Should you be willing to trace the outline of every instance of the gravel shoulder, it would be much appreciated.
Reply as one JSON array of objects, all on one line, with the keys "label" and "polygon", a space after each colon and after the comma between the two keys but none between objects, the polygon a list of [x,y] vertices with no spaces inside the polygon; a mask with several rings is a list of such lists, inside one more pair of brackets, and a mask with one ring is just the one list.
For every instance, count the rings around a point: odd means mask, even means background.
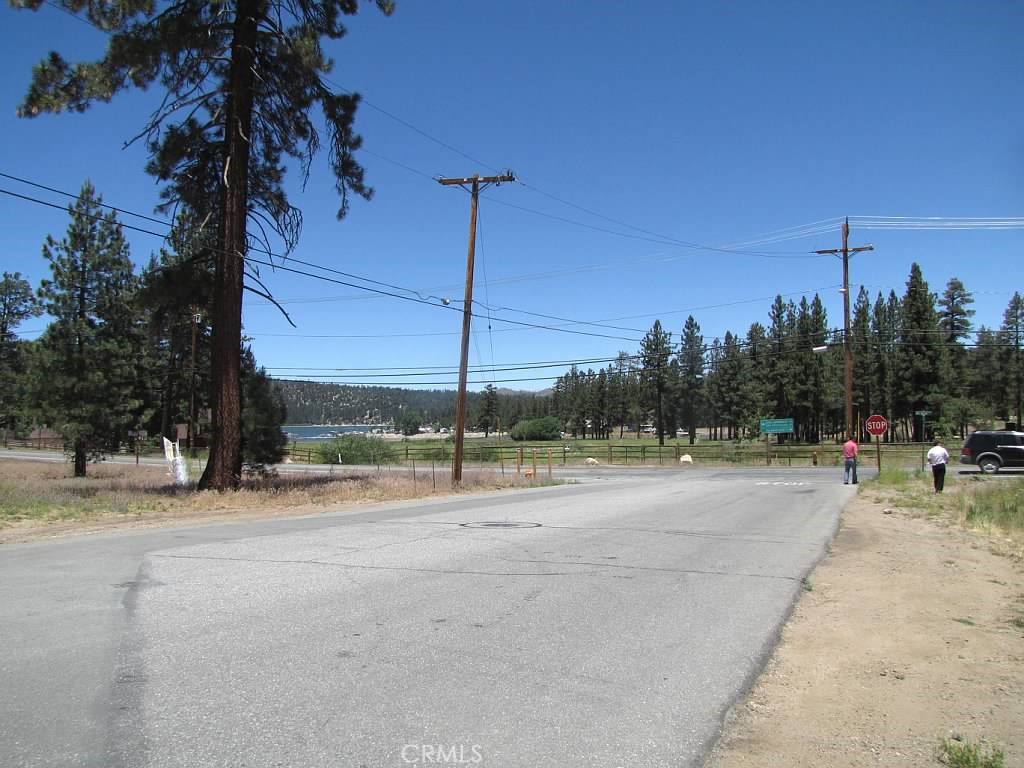
[{"label": "gravel shoulder", "polygon": [[862,486],[859,496],[844,510],[841,528],[829,554],[814,571],[773,656],[747,698],[735,707],[706,768],[744,768],[752,766],[940,766],[937,747],[943,738],[958,736],[1003,749],[1007,767],[1024,764],[1024,567],[1007,539],[966,531],[948,519],[892,507],[891,495],[879,488]]}]

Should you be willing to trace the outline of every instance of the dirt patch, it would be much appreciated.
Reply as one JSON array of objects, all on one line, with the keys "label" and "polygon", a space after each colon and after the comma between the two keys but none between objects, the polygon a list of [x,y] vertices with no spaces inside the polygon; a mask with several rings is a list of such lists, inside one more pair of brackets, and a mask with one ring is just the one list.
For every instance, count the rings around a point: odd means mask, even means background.
[{"label": "dirt patch", "polygon": [[[875,765],[916,767],[941,764],[937,757],[940,740],[956,735],[1003,749],[1007,766],[1024,766],[1024,573],[1014,545],[1002,538],[965,531],[949,518],[938,514],[891,507],[893,492],[862,487],[860,495],[844,512],[841,528],[829,555],[814,572],[772,658],[747,699],[736,707],[707,768],[828,766],[835,768]],[[953,494],[966,489],[954,481]]]}]

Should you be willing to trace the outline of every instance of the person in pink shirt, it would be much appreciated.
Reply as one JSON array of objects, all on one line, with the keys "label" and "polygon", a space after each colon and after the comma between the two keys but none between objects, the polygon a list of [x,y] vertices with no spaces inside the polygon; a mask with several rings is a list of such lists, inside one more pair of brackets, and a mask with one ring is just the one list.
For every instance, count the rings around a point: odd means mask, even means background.
[{"label": "person in pink shirt", "polygon": [[857,458],[859,450],[857,442],[852,437],[843,444],[844,472],[844,484],[848,484],[852,481],[853,484],[857,484]]}]

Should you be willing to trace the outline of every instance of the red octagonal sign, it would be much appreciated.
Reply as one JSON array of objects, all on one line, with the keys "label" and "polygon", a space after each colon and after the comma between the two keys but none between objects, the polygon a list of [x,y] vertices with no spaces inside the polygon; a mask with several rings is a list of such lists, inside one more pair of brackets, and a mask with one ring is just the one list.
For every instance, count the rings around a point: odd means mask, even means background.
[{"label": "red octagonal sign", "polygon": [[874,436],[880,436],[886,434],[888,427],[888,423],[885,417],[880,415],[871,415],[866,421],[865,426],[868,433]]}]

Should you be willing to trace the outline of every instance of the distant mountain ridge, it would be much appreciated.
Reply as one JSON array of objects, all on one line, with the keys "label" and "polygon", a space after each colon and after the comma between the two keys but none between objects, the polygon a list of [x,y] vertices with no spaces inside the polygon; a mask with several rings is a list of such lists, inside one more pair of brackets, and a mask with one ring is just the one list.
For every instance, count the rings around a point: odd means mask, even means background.
[{"label": "distant mountain ridge", "polygon": [[[357,386],[274,378],[273,382],[284,398],[287,409],[287,424],[379,424],[394,423],[405,413],[413,413],[425,424],[453,424],[455,417],[456,392],[452,390],[422,390],[374,386]],[[510,415],[535,410],[537,400],[547,402],[547,395],[506,389],[497,389],[503,410]],[[472,425],[483,396],[477,392],[469,392],[467,396],[468,420]]]}]

